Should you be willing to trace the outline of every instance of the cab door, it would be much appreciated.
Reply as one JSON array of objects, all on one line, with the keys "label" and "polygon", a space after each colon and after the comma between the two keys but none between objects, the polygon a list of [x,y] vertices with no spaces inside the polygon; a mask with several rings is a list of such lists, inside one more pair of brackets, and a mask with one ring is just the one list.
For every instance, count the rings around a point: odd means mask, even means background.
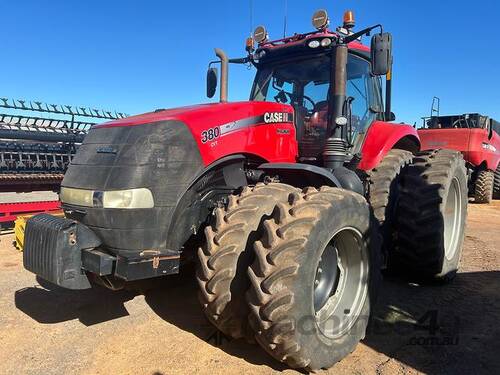
[{"label": "cab door", "polygon": [[368,61],[354,54],[350,54],[347,66],[347,78],[346,93],[351,102],[352,124],[352,131],[350,135],[350,140],[353,145],[353,153],[359,152],[365,137],[366,133],[370,126],[377,118],[378,113],[382,112],[383,108],[379,82],[371,73],[371,66]]}]

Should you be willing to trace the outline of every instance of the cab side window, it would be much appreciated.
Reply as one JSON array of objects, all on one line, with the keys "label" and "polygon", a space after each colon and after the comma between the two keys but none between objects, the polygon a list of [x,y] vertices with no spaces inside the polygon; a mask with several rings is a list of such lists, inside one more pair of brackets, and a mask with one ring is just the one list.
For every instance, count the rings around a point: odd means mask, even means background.
[{"label": "cab side window", "polygon": [[377,111],[381,111],[383,107],[381,102],[380,87],[376,77],[372,76],[369,62],[355,55],[350,55],[349,57],[347,70],[348,74],[347,81],[347,96],[353,98],[352,105],[353,142],[361,134],[365,133],[372,122],[376,119]]}]

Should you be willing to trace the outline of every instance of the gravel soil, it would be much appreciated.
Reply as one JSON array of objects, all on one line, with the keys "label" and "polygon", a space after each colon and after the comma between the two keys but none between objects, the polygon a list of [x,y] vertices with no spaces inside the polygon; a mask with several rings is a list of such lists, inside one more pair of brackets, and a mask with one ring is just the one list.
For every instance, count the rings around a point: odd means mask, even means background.
[{"label": "gravel soil", "polygon": [[[98,287],[85,291],[69,291],[47,284],[22,268],[22,254],[12,247],[13,234],[0,235],[0,374],[186,374],[190,373],[215,374],[232,374],[236,373],[267,374],[283,371],[288,374],[297,372],[285,368],[273,360],[257,346],[240,341],[230,341],[217,334],[204,317],[198,303],[193,275],[188,273],[182,277],[173,277],[156,282],[153,289],[143,293],[128,291],[113,292]],[[385,279],[370,329],[365,339],[352,354],[329,370],[320,372],[336,374],[387,374],[500,373],[500,200],[488,205],[470,205],[464,252],[460,272],[450,285],[418,285],[399,279]]]}]

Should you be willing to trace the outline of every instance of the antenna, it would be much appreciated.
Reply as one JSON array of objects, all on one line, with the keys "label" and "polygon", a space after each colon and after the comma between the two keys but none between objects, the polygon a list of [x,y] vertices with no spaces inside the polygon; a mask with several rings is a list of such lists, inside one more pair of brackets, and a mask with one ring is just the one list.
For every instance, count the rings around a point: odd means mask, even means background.
[{"label": "antenna", "polygon": [[286,0],[284,0],[284,25],[283,38],[286,38],[287,24],[287,5],[288,1]]},{"label": "antenna", "polygon": [[253,34],[253,0],[249,0],[250,22],[250,36],[254,35]]}]

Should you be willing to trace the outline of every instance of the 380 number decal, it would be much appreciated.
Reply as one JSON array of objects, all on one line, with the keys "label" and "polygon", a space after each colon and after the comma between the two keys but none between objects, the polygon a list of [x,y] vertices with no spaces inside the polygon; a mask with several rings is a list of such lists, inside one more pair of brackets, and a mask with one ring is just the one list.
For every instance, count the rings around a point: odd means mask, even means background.
[{"label": "380 number decal", "polygon": [[201,142],[204,143],[214,140],[220,136],[220,129],[219,127],[215,127],[206,130],[201,133]]}]

